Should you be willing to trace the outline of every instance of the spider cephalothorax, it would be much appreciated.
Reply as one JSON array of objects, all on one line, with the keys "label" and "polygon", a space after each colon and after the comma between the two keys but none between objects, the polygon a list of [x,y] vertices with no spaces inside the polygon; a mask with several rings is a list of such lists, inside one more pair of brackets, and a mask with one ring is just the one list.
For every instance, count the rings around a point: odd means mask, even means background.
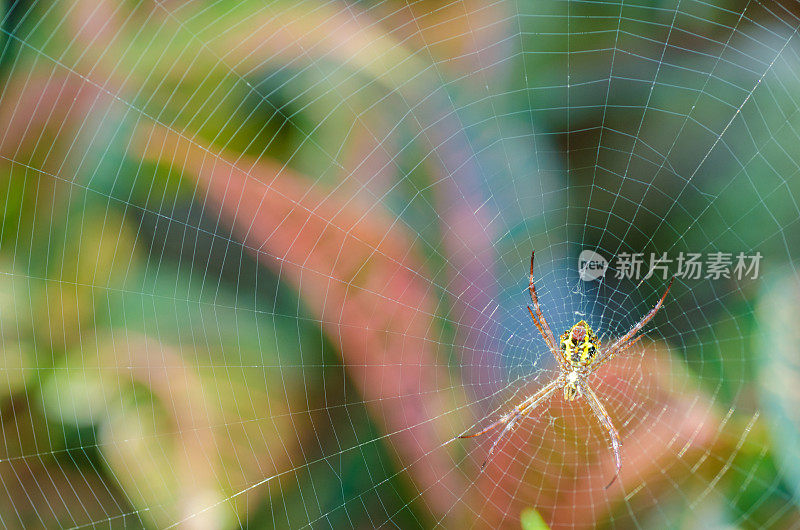
[{"label": "spider cephalothorax", "polygon": [[601,342],[587,322],[582,320],[563,333],[557,342],[540,308],[533,278],[534,255],[532,252],[530,268],[529,291],[534,309],[528,308],[531,317],[558,364],[560,374],[547,385],[515,406],[513,410],[475,434],[464,434],[459,438],[469,438],[479,436],[501,425],[505,426],[491,447],[484,466],[504,434],[511,430],[519,420],[528,414],[552,395],[559,388],[563,388],[564,400],[573,401],[584,396],[594,414],[609,434],[616,463],[616,474],[607,487],[613,483],[621,468],[619,435],[604,407],[588,382],[588,376],[615,355],[628,349],[642,337],[638,333],[655,315],[662,306],[674,279],[671,280],[665,292],[654,307],[624,335],[602,351]]}]

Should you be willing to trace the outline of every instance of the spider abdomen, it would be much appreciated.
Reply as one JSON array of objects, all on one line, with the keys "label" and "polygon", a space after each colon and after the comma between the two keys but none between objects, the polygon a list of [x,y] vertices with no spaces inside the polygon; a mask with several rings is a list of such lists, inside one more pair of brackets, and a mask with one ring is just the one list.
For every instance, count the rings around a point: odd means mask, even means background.
[{"label": "spider abdomen", "polygon": [[561,335],[560,339],[562,354],[567,362],[574,368],[579,368],[589,366],[593,361],[599,352],[600,346],[600,340],[588,324],[583,319]]}]

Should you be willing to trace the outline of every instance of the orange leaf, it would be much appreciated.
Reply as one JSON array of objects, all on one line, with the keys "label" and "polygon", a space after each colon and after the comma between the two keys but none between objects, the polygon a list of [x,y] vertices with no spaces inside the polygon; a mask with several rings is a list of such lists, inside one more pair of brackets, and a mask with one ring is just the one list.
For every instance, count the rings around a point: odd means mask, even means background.
[{"label": "orange leaf", "polygon": [[[4,159],[29,164],[29,159],[24,155],[45,157],[43,161],[33,166],[39,168],[48,168],[59,177],[74,174],[80,158],[85,154],[85,145],[75,148],[76,136],[84,141],[95,130],[85,123],[90,112],[103,112],[112,103],[113,98],[98,87],[76,76],[69,77],[56,75],[43,69],[32,72],[29,76],[14,76],[5,89],[0,108],[0,127],[3,133],[0,139],[0,153]],[[90,131],[82,131],[81,127]],[[54,140],[67,140],[60,142]]]}]

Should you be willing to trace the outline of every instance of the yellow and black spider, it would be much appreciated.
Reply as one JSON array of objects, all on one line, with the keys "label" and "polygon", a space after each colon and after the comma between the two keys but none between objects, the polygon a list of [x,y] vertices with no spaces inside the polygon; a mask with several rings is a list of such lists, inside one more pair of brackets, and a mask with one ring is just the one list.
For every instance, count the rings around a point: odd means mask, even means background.
[{"label": "yellow and black spider", "polygon": [[532,251],[531,260],[529,290],[534,309],[528,308],[535,325],[558,363],[559,371],[557,378],[517,405],[509,412],[477,433],[462,435],[458,438],[470,438],[480,436],[502,425],[506,425],[492,445],[482,468],[486,465],[500,440],[522,419],[559,389],[563,389],[564,400],[571,401],[583,397],[587,400],[594,414],[609,434],[616,462],[616,473],[607,488],[615,481],[621,468],[619,435],[604,407],[596,394],[588,382],[588,377],[613,356],[628,349],[640,339],[636,334],[652,319],[662,306],[675,278],[673,277],[664,293],[655,306],[623,336],[603,350],[599,339],[587,322],[581,320],[561,335],[558,344],[542,313],[534,285],[533,272],[534,255]]}]

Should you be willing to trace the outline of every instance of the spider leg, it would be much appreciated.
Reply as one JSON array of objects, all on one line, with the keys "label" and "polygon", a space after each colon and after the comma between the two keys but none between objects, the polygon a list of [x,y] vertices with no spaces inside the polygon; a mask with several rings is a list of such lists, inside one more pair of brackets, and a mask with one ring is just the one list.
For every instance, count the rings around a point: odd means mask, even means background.
[{"label": "spider leg", "polygon": [[471,435],[467,434],[459,436],[459,438],[471,438],[480,436],[493,429],[504,424],[506,425],[491,446],[488,454],[481,467],[481,470],[485,467],[501,439],[514,427],[519,420],[531,412],[541,403],[551,396],[558,387],[561,382],[560,378],[557,378],[531,396],[527,398],[519,404],[515,406],[513,411],[508,413],[479,432]]},{"label": "spider leg", "polygon": [[[543,338],[550,348],[561,366],[562,362],[557,354],[558,350],[557,346],[558,344],[541,310],[538,299],[534,283],[533,268],[535,252],[532,252],[531,258],[529,282],[529,292],[534,308],[536,316],[534,320]],[[530,314],[533,318],[533,313]]]},{"label": "spider leg", "polygon": [[605,488],[608,489],[614,482],[618,478],[621,467],[620,446],[621,444],[618,432],[614,426],[612,421],[598,397],[589,385],[585,383],[584,388],[585,394],[592,410],[595,415],[608,432],[611,442],[615,458],[616,466],[616,472],[613,478]]},{"label": "spider leg", "polygon": [[653,318],[662,306],[674,282],[675,277],[673,276],[668,285],[666,290],[655,306],[637,323],[623,336],[616,341],[607,349],[600,356],[593,364],[594,369],[618,352]]},{"label": "spider leg", "polygon": [[[541,323],[536,317],[530,307],[528,306],[529,313],[541,335],[546,338],[546,336]],[[558,353],[559,350],[550,345],[549,342],[545,339],[549,347],[559,366],[563,366],[565,361]]]},{"label": "spider leg", "polygon": [[593,373],[595,371],[604,363],[611,360],[615,356],[628,350],[633,347],[636,343],[642,339],[643,335],[640,335],[629,341],[630,342],[616,349],[618,350],[609,355],[603,354],[603,358],[598,361],[592,363],[589,367],[589,373]]},{"label": "spider leg", "polygon": [[618,353],[622,353],[622,352],[626,351],[632,347],[639,341],[640,341],[643,336],[644,335],[639,335],[633,339],[623,346],[619,348]]},{"label": "spider leg", "polygon": [[492,423],[481,431],[471,434],[463,434],[457,437],[460,439],[465,439],[477,437],[481,436],[486,433],[494,429],[500,425],[508,422],[513,414],[508,416],[508,414],[503,416],[498,420]]},{"label": "spider leg", "polygon": [[490,448],[489,452],[486,458],[481,465],[481,471],[485,468],[494,452],[496,447],[503,438],[505,434],[512,430],[516,423],[520,417],[520,413],[518,412],[514,414],[514,418],[506,425],[499,435],[492,444]]}]

